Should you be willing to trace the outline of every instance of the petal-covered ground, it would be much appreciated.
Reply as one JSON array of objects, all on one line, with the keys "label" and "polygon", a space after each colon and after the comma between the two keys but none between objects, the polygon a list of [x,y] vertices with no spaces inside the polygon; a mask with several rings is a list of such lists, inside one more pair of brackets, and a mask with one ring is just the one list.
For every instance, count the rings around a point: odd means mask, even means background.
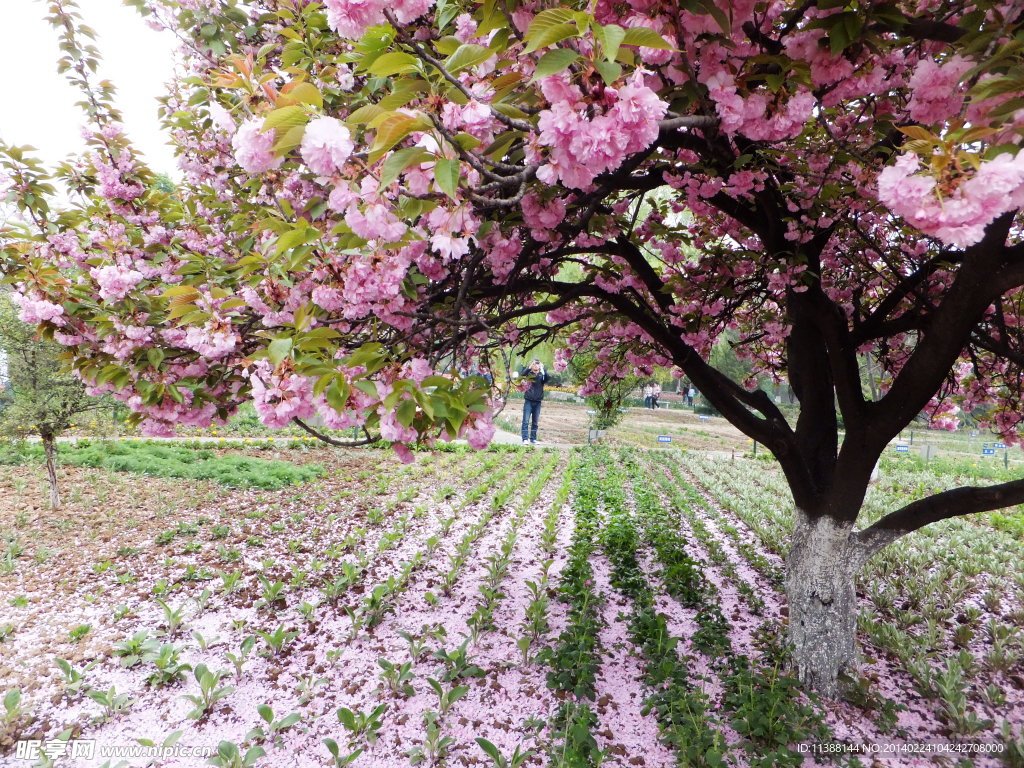
[{"label": "petal-covered ground", "polygon": [[[421,454],[408,468],[383,451],[279,451],[279,458],[326,467],[320,479],[277,491],[231,491],[211,483],[130,476],[102,470],[63,468],[70,503],[57,512],[31,508],[40,482],[38,465],[3,467],[0,522],[5,550],[0,553],[0,692],[21,691],[17,706],[0,712],[0,763],[18,765],[15,743],[27,739],[96,739],[93,758],[58,757],[55,765],[145,765],[148,758],[100,755],[100,749],[178,735],[176,747],[262,747],[256,766],[345,765],[372,765],[493,765],[485,739],[502,757],[533,750],[523,765],[798,765],[813,759],[800,745],[850,743],[884,749],[919,742],[975,741],[1020,750],[1024,702],[1021,637],[1023,544],[978,518],[944,522],[897,544],[870,562],[860,580],[862,673],[846,702],[810,700],[783,675],[786,605],[781,585],[791,503],[779,472],[764,462],[636,450],[531,451],[517,448]],[[927,479],[893,465],[868,495],[868,515],[881,514]],[[818,758],[863,765],[956,764],[948,755],[835,753]],[[195,767],[206,759],[178,751],[159,764]],[[992,754],[974,756],[974,765],[998,765]]]}]

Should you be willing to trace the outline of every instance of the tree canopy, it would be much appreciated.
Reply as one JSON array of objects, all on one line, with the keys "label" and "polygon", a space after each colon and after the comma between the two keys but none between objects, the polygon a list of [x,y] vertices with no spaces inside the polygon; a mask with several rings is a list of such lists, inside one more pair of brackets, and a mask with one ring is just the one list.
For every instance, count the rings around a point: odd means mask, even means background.
[{"label": "tree canopy", "polygon": [[[57,214],[47,206],[49,174],[18,148],[4,148],[9,197],[34,225],[31,234],[5,230],[3,251],[26,319],[70,349],[81,378],[129,404],[148,435],[223,419],[250,397],[265,423],[277,426],[320,413],[329,427],[370,426],[407,458],[410,441],[464,435],[479,447],[493,435],[487,394],[478,380],[433,376],[438,361],[563,335],[560,363],[587,349],[601,361],[584,387],[673,365],[731,422],[777,455],[801,511],[848,532],[857,518],[870,472],[885,445],[923,409],[936,425],[955,426],[959,410],[987,406],[987,420],[1008,444],[1021,442],[1023,252],[1018,212],[1024,201],[1022,14],[1013,3],[668,0],[569,2],[553,7],[516,0],[129,0],[154,24],[171,29],[185,42],[187,70],[163,103],[163,118],[177,145],[184,179],[172,197],[159,190],[120,129],[111,84],[91,80],[97,55],[69,0],[53,0],[50,14],[62,37],[62,67],[82,89],[91,123],[88,156],[56,172],[78,204]],[[1024,481],[988,489],[958,489],[908,506],[846,541],[851,563],[928,521],[1024,500]],[[753,373],[788,380],[801,405],[794,427],[764,392],[737,384],[705,362],[716,338],[732,329]],[[864,399],[857,356],[868,354],[885,373],[877,401]],[[847,431],[839,446],[837,405]]]}]

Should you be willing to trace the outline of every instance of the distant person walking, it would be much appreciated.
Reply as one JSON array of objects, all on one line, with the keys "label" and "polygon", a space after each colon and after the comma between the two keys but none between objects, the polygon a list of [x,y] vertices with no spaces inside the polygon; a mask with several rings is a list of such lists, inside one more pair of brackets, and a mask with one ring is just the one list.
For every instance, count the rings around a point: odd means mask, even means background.
[{"label": "distant person walking", "polygon": [[691,386],[688,391],[687,396],[688,404],[691,408],[694,402],[694,398],[696,394],[696,390]]},{"label": "distant person walking", "polygon": [[661,393],[661,388],[659,382],[654,382],[652,389],[652,409],[656,409],[660,408],[658,401]]},{"label": "distant person walking", "polygon": [[521,387],[524,394],[524,404],[522,424],[522,436],[523,444],[537,445],[539,415],[544,394],[544,386],[551,378],[546,372],[540,360],[535,358],[531,362],[529,368],[520,368],[519,375],[520,379],[527,378],[529,387]]},{"label": "distant person walking", "polygon": [[652,409],[653,390],[653,386],[649,383],[644,386],[643,390],[644,400],[644,405],[645,409]]}]

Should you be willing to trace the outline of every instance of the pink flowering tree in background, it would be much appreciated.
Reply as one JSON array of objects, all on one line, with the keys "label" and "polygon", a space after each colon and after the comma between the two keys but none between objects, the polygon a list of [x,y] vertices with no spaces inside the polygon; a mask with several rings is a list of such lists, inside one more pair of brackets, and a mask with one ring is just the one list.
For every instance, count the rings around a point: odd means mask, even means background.
[{"label": "pink flowering tree in background", "polygon": [[[185,179],[173,197],[160,193],[119,127],[109,84],[90,82],[94,56],[68,2],[52,2],[52,20],[63,32],[64,68],[86,93],[89,152],[55,174],[72,191],[72,208],[56,213],[47,205],[50,175],[18,148],[4,149],[12,164],[7,195],[34,228],[31,237],[5,232],[4,256],[25,320],[68,347],[85,382],[128,403],[147,434],[169,434],[177,424],[209,425],[251,398],[265,424],[280,426],[320,414],[329,427],[364,426],[407,456],[410,442],[467,435],[477,447],[489,442],[491,404],[479,380],[435,376],[446,360],[484,357],[498,347],[561,339],[560,363],[583,351],[598,359],[581,393],[673,365],[734,425],[775,452],[798,508],[786,565],[791,638],[800,679],[831,696],[856,660],[854,576],[867,559],[894,540],[933,521],[1024,502],[1024,481],[942,492],[857,527],[871,471],[888,443],[923,410],[939,426],[956,427],[960,411],[977,413],[1009,443],[1021,442],[1022,330],[1024,155],[1017,152],[1024,120],[1017,4],[940,2],[876,3],[635,0],[547,6],[515,0],[129,0],[156,26],[172,29],[183,42],[183,71],[162,106]],[[756,375],[788,380],[801,405],[791,425],[764,391],[735,384],[706,362],[713,342],[728,329]],[[884,373],[878,399],[864,398],[857,361],[869,354]]]}]

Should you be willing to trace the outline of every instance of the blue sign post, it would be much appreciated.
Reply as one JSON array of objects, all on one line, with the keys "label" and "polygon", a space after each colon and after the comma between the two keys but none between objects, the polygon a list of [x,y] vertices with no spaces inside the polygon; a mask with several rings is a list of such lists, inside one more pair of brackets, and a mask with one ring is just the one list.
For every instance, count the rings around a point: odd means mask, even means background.
[{"label": "blue sign post", "polygon": [[657,439],[659,443],[672,443],[672,437],[667,435],[659,435]]},{"label": "blue sign post", "polygon": [[1000,449],[1006,449],[1007,447],[1005,444],[1001,443],[995,443],[993,448]]},{"label": "blue sign post", "polygon": [[590,415],[596,415],[598,411],[594,410],[587,410],[587,414]]},{"label": "blue sign post", "polygon": [[897,446],[896,447],[896,451],[905,453],[909,452],[909,446],[903,445],[899,445]]},{"label": "blue sign post", "polygon": [[700,415],[699,418],[701,420],[709,420],[710,417],[706,415]]},{"label": "blue sign post", "polygon": [[993,448],[983,448],[982,453],[984,455],[994,455],[997,449]]}]

